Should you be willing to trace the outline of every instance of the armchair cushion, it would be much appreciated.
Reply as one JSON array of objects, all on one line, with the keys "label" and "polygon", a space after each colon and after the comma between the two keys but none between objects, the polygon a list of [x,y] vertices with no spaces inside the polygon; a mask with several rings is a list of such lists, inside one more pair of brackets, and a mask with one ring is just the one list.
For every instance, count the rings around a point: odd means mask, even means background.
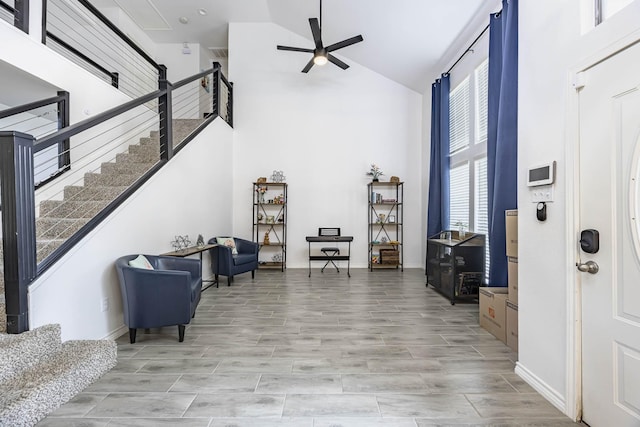
[{"label": "armchair cushion", "polygon": [[225,246],[231,248],[232,252],[233,255],[237,255],[238,251],[236,247],[236,244],[234,239],[230,237],[218,237],[216,238],[217,244]]},{"label": "armchair cushion", "polygon": [[134,259],[129,261],[129,265],[132,267],[150,270],[153,270],[153,267],[146,257],[143,255],[137,255],[139,256]]},{"label": "armchair cushion", "polygon": [[235,266],[240,266],[246,264],[252,263],[256,260],[254,254],[250,253],[248,254],[243,254],[233,255],[233,262]]}]

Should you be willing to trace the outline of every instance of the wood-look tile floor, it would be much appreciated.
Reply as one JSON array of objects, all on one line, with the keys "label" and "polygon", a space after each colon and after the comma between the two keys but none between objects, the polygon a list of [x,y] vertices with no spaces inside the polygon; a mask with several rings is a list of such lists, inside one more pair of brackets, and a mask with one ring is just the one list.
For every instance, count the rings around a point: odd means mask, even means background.
[{"label": "wood-look tile floor", "polygon": [[37,425],[40,426],[90,427],[119,426],[238,427],[254,426],[319,427],[535,426],[542,427],[575,425],[513,373],[517,354],[478,326],[478,304],[451,304],[431,288],[426,288],[423,270],[353,270],[351,279],[343,272],[313,270],[311,279],[305,269],[290,269],[285,272],[260,270],[253,281],[249,274],[239,275],[230,288],[223,279],[220,288],[211,288],[204,292],[195,317],[187,329],[184,343],[177,342],[177,327],[138,332],[138,343],[128,344],[128,333],[118,340],[118,366],[98,381]]}]

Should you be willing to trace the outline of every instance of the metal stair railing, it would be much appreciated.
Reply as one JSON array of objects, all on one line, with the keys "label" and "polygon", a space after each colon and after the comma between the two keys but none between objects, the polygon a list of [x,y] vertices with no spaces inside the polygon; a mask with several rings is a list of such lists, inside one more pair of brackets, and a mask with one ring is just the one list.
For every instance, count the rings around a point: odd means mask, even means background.
[{"label": "metal stair railing", "polygon": [[[229,123],[232,113],[230,109],[220,111],[219,105],[233,106],[231,84],[223,80],[219,64],[215,62],[213,67],[174,84],[166,80],[166,68],[160,67],[159,89],[102,113],[39,138],[17,131],[0,131],[0,201],[1,205],[7,327],[8,333],[19,333],[28,330],[28,286],[49,268],[82,239],[169,161],[175,152],[181,149],[215,118],[220,117]],[[69,156],[69,172],[35,191],[34,172],[34,157],[40,152],[58,146],[67,140],[70,148],[62,154]],[[108,195],[97,201],[84,196],[89,193],[85,181],[110,171],[116,179],[122,179],[133,170],[137,171],[131,182],[118,183]],[[175,122],[183,126],[185,120],[189,126],[182,130],[172,129]],[[226,87],[227,98],[222,98],[220,86]],[[208,81],[212,86],[209,93],[202,84]],[[64,238],[56,238],[59,229]]]},{"label": "metal stair railing", "polygon": [[42,42],[88,71],[132,97],[136,98],[157,89],[157,84],[160,73],[160,66],[138,45],[87,0],[43,0],[43,15]]}]

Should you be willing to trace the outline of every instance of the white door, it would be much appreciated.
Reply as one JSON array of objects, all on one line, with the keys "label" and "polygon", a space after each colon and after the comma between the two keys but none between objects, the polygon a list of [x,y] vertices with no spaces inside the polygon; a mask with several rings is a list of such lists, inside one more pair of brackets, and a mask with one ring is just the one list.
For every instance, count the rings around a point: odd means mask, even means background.
[{"label": "white door", "polygon": [[593,427],[621,427],[640,426],[640,44],[636,44],[614,55],[584,72],[586,86],[579,92],[580,118],[580,228],[599,230],[600,246],[598,253],[590,254],[578,249],[578,258],[583,265],[592,260],[600,267],[598,273],[579,272],[582,294],[582,348],[583,420]]}]

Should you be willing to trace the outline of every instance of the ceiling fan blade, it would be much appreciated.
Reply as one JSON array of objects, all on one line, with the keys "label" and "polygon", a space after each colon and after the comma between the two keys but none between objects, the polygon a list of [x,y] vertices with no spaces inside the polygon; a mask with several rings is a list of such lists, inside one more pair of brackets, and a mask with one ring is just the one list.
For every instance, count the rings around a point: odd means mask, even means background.
[{"label": "ceiling fan blade", "polygon": [[334,56],[330,54],[328,54],[328,60],[332,63],[345,70],[350,67],[348,65]]},{"label": "ceiling fan blade", "polygon": [[329,52],[337,50],[351,45],[363,41],[363,37],[360,35],[353,37],[342,41],[331,45],[327,47],[326,46],[326,51]]},{"label": "ceiling fan blade", "polygon": [[277,49],[280,50],[291,51],[302,52],[313,53],[314,51],[313,49],[301,48],[297,47],[293,47],[287,46],[277,45]]},{"label": "ceiling fan blade", "polygon": [[314,64],[314,59],[312,58],[303,69],[302,72],[303,73],[308,73],[308,72],[312,67]]},{"label": "ceiling fan blade", "polygon": [[314,42],[316,47],[316,49],[322,49],[321,31],[318,20],[317,18],[309,18],[309,22],[310,24]]}]

